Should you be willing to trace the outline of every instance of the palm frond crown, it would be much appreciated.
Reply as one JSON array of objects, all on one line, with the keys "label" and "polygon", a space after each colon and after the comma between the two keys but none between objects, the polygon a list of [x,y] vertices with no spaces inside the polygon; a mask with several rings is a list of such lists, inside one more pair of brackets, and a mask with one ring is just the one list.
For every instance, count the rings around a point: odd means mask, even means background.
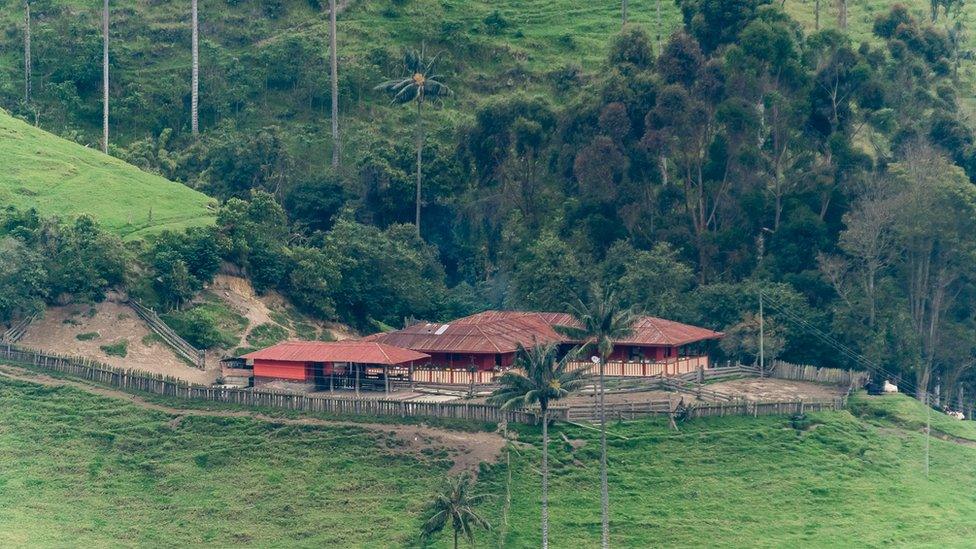
[{"label": "palm frond crown", "polygon": [[586,375],[585,369],[571,369],[570,365],[576,358],[576,352],[571,352],[560,358],[556,344],[547,344],[529,348],[519,347],[514,369],[503,374],[498,380],[501,386],[489,398],[487,402],[500,405],[504,409],[527,407],[537,404],[543,409],[547,409],[550,403],[563,398],[583,387]]},{"label": "palm frond crown", "polygon": [[443,82],[443,75],[436,73],[436,65],[439,59],[439,55],[427,56],[425,47],[420,50],[409,50],[404,54],[403,65],[403,75],[389,79],[377,85],[374,89],[386,91],[392,95],[391,103],[396,104],[402,104],[416,101],[421,103],[428,100],[435,100],[453,94],[452,90]]},{"label": "palm frond crown", "polygon": [[490,523],[478,514],[474,508],[488,500],[491,496],[487,494],[472,493],[473,483],[472,478],[467,474],[462,474],[457,476],[448,478],[441,491],[437,493],[428,506],[426,518],[421,531],[422,537],[426,539],[443,530],[450,524],[454,532],[473,543],[475,528],[491,529]]},{"label": "palm frond crown", "polygon": [[579,322],[581,327],[559,327],[563,331],[568,330],[587,347],[593,347],[602,358],[609,356],[612,352],[615,340],[623,339],[632,335],[638,314],[631,308],[623,307],[611,286],[602,286],[595,284],[591,286],[589,299],[585,300],[580,296],[571,306],[572,312]]}]

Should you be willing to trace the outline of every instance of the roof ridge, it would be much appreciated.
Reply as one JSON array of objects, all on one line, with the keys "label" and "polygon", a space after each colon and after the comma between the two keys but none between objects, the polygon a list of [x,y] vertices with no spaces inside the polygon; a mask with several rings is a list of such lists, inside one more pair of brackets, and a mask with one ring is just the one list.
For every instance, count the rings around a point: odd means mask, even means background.
[{"label": "roof ridge", "polygon": [[643,318],[651,323],[652,327],[657,331],[666,342],[673,345],[674,343],[674,339],[667,336],[661,328],[657,325],[656,320],[664,320],[653,316],[647,315],[643,315]]},{"label": "roof ridge", "polygon": [[481,323],[474,324],[474,325],[489,344],[495,349],[496,353],[502,353],[501,349],[498,346],[490,336],[485,332]]},{"label": "roof ridge", "polygon": [[377,342],[369,342],[371,343],[383,354],[388,361],[392,360],[388,352],[386,351],[385,346]]}]

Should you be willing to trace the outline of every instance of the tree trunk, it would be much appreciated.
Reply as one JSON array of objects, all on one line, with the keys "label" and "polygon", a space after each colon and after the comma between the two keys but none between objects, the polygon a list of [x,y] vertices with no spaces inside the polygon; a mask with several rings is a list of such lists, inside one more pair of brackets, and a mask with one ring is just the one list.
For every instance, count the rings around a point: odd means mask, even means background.
[{"label": "tree trunk", "polygon": [[109,134],[109,0],[103,0],[102,26],[103,36],[103,133],[102,146],[103,152],[107,154],[108,150]]},{"label": "tree trunk", "polygon": [[622,0],[622,26],[626,25],[627,21],[628,13],[627,15],[628,5],[628,0]]},{"label": "tree trunk", "polygon": [[453,545],[454,549],[458,549],[458,532],[455,528],[453,536]]},{"label": "tree trunk", "polygon": [[661,0],[656,0],[656,45],[659,55],[661,52],[661,48],[663,29],[662,25],[661,8]]},{"label": "tree trunk", "polygon": [[416,182],[415,227],[419,238],[420,235],[421,203],[422,169],[422,154],[424,142],[424,137],[422,113],[422,101],[417,101],[417,113],[416,144],[417,148],[416,167]]},{"label": "tree trunk", "polygon": [[331,120],[333,144],[332,165],[333,168],[338,168],[340,161],[340,140],[338,118],[339,109],[338,106],[338,70],[337,66],[336,5],[336,0],[330,0],[330,52],[331,74]]},{"label": "tree trunk", "polygon": [[25,0],[25,24],[24,47],[25,81],[25,103],[29,104],[31,100],[32,84],[31,38],[31,23],[30,0]]},{"label": "tree trunk", "polygon": [[838,0],[838,25],[840,29],[846,31],[847,29],[847,21],[848,9],[847,0]]},{"label": "tree trunk", "polygon": [[820,27],[820,0],[815,0],[815,31],[819,31]]},{"label": "tree trunk", "polygon": [[542,464],[542,502],[541,517],[542,539],[542,549],[548,549],[549,512],[548,511],[548,452],[549,440],[548,425],[548,406],[542,407],[543,435]]},{"label": "tree trunk", "polygon": [[600,360],[599,375],[599,404],[600,426],[601,459],[600,464],[601,496],[601,548],[606,549],[609,547],[609,504],[607,458],[606,427],[605,394],[605,366],[607,357],[602,356]]},{"label": "tree trunk", "polygon": [[192,18],[192,34],[191,45],[192,53],[191,106],[191,131],[193,136],[197,136],[199,132],[198,114],[199,88],[199,58],[198,37],[199,33],[198,26],[198,0],[192,0],[191,4]]}]

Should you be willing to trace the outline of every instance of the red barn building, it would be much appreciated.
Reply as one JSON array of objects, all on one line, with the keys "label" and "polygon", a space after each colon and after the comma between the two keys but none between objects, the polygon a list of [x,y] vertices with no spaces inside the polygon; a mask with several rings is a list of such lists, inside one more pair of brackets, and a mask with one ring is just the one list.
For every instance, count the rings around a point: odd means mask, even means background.
[{"label": "red barn building", "polygon": [[292,383],[316,389],[353,388],[357,390],[362,386],[382,387],[389,392],[390,381],[409,381],[414,365],[426,363],[430,357],[426,354],[377,342],[357,341],[320,342],[288,341],[239,357],[253,366],[254,385],[258,387],[273,381]]}]

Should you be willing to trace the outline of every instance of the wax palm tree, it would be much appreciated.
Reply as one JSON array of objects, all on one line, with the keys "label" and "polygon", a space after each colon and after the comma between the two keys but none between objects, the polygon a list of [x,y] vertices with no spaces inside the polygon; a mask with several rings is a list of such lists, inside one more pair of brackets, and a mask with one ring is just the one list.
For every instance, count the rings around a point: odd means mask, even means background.
[{"label": "wax palm tree", "polygon": [[440,492],[436,494],[428,507],[428,516],[422,528],[422,536],[426,539],[444,530],[449,524],[453,530],[453,547],[457,549],[459,537],[463,536],[472,544],[474,539],[474,528],[479,527],[487,530],[491,528],[490,524],[473,509],[489,498],[488,494],[472,494],[472,478],[467,474],[462,474],[457,476],[449,478]]},{"label": "wax palm tree", "polygon": [[199,41],[198,0],[191,0],[191,109],[191,133],[195,138],[199,132],[198,112],[199,98]]},{"label": "wax palm tree", "polygon": [[104,153],[108,154],[109,128],[109,0],[103,0],[103,7],[102,20],[103,42],[103,130],[102,148]]},{"label": "wax palm tree", "polygon": [[29,108],[30,104],[32,89],[32,72],[31,49],[31,23],[30,0],[25,0],[25,23],[24,46],[25,87],[25,103]]},{"label": "wax palm tree", "polygon": [[382,89],[392,94],[392,104],[407,104],[413,101],[416,105],[416,205],[415,224],[418,235],[420,232],[421,193],[422,179],[422,154],[424,142],[423,119],[423,108],[428,101],[439,101],[453,92],[442,81],[442,76],[436,73],[437,54],[429,58],[423,46],[420,51],[412,50],[405,53],[403,63],[404,75],[381,83],[374,89]]},{"label": "wax palm tree", "polygon": [[330,74],[331,96],[331,124],[333,145],[332,164],[333,169],[338,168],[340,160],[340,144],[338,118],[338,79],[337,46],[336,0],[330,0],[329,10],[330,54]]},{"label": "wax palm tree", "polygon": [[598,395],[601,441],[601,455],[600,468],[601,486],[602,548],[609,547],[609,496],[607,471],[606,418],[604,401],[605,387],[605,363],[612,353],[615,341],[632,335],[637,316],[632,309],[622,307],[611,287],[594,284],[591,288],[588,300],[580,298],[571,307],[574,315],[580,323],[580,327],[560,327],[560,330],[581,341],[584,347],[593,348],[599,357]]},{"label": "wax palm tree", "polygon": [[548,548],[548,448],[549,444],[548,417],[550,403],[559,400],[580,389],[585,383],[586,369],[570,370],[569,366],[575,360],[576,354],[570,353],[560,359],[558,355],[558,348],[554,343],[527,349],[519,347],[516,362],[516,369],[508,371],[497,380],[501,387],[492,393],[487,402],[494,404],[500,404],[503,409],[512,409],[538,404],[542,418],[542,516],[541,521],[543,549]]}]

